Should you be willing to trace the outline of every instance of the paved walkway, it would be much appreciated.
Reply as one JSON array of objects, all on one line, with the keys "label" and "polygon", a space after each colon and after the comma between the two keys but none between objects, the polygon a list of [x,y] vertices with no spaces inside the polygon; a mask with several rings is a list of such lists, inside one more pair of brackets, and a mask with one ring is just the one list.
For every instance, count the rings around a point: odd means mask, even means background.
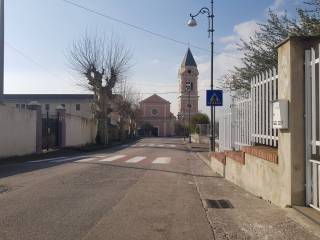
[{"label": "paved walkway", "polygon": [[[320,239],[320,226],[311,221],[292,209],[283,209],[276,206],[249,193],[225,179],[221,177],[214,177],[206,178],[196,177],[196,180],[201,199],[221,200],[225,200],[230,203],[232,208],[207,208],[207,215],[215,234],[215,239],[291,239],[306,239],[310,240],[315,239]],[[205,162],[209,162],[206,146],[198,144],[190,144],[194,155],[200,158]],[[205,175],[213,172],[210,168],[201,161],[193,162],[193,168]]]}]

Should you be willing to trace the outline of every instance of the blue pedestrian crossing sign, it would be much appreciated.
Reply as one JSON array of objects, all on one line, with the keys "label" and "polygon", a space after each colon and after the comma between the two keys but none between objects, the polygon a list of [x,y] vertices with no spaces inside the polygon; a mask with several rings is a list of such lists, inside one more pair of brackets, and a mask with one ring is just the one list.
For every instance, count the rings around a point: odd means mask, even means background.
[{"label": "blue pedestrian crossing sign", "polygon": [[207,90],[207,99],[206,97],[207,106],[223,106],[223,91],[221,90]]}]

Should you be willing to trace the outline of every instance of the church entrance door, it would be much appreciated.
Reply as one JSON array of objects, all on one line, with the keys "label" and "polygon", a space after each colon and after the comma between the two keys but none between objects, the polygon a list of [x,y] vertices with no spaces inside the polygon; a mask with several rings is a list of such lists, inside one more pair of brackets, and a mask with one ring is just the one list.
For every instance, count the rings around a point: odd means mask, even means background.
[{"label": "church entrance door", "polygon": [[157,137],[159,136],[159,131],[158,127],[153,127],[152,132],[152,136]]}]

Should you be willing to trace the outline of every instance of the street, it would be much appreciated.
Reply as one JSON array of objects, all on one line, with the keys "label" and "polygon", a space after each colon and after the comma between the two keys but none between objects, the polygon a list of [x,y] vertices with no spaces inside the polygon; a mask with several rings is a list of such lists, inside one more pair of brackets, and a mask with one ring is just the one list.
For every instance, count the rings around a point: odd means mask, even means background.
[{"label": "street", "polygon": [[[138,239],[198,239],[202,240],[211,239],[318,239],[288,217],[284,211],[238,188],[212,172],[202,160],[179,139],[171,138],[148,138],[135,143],[85,155],[39,160],[25,163],[0,166],[0,216],[0,240],[44,240],[57,239],[61,240],[86,239]],[[215,209],[208,209],[203,199],[227,199],[231,208]]]}]

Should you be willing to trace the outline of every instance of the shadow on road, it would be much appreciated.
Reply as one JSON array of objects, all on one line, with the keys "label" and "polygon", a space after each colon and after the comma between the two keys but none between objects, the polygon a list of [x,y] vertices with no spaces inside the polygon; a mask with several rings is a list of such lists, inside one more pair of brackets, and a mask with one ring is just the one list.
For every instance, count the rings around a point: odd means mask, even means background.
[{"label": "shadow on road", "polygon": [[100,164],[102,163],[95,163],[91,162],[93,163],[75,163],[78,164],[85,164],[105,166],[120,168],[131,169],[149,171],[162,172],[175,174],[182,175],[198,177],[203,178],[223,178],[223,177],[216,175],[207,175],[197,174],[181,171],[174,171],[162,169],[158,169],[145,167],[132,166],[118,165],[119,164],[106,163]]}]

